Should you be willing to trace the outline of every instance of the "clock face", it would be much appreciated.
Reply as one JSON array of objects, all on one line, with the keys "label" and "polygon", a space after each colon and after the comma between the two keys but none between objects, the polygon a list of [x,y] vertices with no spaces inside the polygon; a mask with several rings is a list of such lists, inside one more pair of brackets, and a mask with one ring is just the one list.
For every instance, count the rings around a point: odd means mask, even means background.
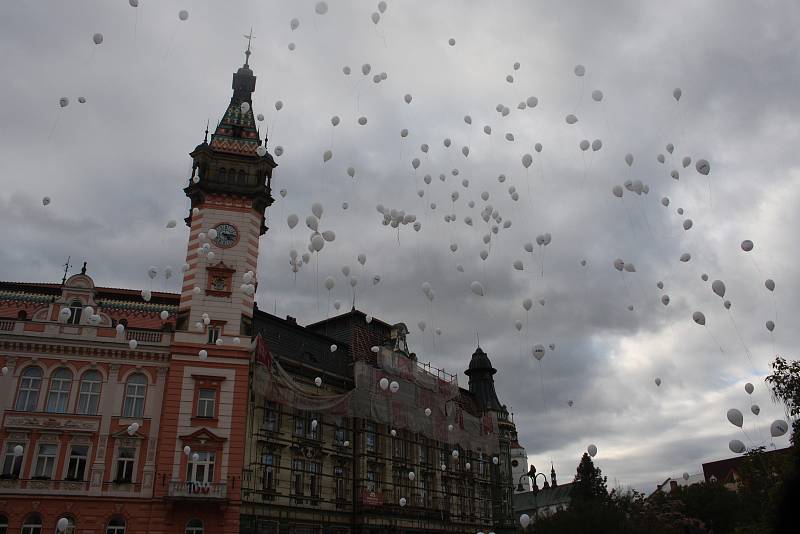
[{"label": "clock face", "polygon": [[221,223],[216,226],[217,237],[212,240],[216,245],[222,248],[228,248],[234,245],[238,242],[239,236],[237,228],[231,224],[227,223]]}]

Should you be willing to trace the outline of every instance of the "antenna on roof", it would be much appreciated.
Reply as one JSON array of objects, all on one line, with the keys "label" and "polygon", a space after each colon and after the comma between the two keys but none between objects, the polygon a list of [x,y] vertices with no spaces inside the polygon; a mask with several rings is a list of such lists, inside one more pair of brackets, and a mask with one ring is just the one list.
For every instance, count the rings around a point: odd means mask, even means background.
[{"label": "antenna on roof", "polygon": [[67,278],[68,271],[71,266],[69,262],[70,262],[71,255],[70,257],[69,255],[66,261],[64,265],[63,263],[64,271],[64,275],[62,281],[62,287],[65,283]]},{"label": "antenna on roof", "polygon": [[476,334],[477,344],[478,348],[480,348],[480,344],[479,333],[476,328]]}]

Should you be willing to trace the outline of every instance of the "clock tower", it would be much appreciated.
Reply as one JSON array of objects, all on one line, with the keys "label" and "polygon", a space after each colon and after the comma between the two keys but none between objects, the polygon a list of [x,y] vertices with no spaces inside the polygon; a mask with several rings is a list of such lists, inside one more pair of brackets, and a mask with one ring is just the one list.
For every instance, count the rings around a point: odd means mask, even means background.
[{"label": "clock tower", "polygon": [[191,203],[186,222],[190,229],[176,328],[172,344],[158,439],[158,482],[155,497],[163,506],[165,531],[178,532],[189,520],[198,519],[208,526],[207,531],[238,534],[241,482],[245,444],[253,310],[260,236],[266,232],[265,211],[272,203],[271,176],[276,164],[259,135],[252,106],[252,97],[257,81],[249,65],[250,48],[248,44],[245,64],[233,74],[231,100],[209,141],[208,136],[191,153],[192,171],[184,191]]}]

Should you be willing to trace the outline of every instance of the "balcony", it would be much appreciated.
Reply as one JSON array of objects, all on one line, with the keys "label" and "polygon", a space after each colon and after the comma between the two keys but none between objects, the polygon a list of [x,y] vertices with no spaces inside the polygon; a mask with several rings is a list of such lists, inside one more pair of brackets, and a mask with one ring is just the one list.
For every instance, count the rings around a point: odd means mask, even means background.
[{"label": "balcony", "polygon": [[220,501],[227,500],[227,487],[226,483],[207,483],[188,481],[170,480],[167,498],[174,500],[207,501]]}]

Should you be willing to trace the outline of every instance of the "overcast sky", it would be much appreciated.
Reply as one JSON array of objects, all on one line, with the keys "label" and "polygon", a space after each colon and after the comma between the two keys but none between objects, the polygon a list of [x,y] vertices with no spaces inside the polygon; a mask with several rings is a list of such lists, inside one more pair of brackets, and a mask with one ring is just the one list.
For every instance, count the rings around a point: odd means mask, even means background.
[{"label": "overcast sky", "polygon": [[[168,231],[166,221],[186,217],[188,204],[181,190],[191,171],[190,151],[202,141],[206,120],[218,121],[231,98],[231,74],[243,63],[244,35],[253,27],[254,112],[266,115],[270,151],[283,147],[273,181],[276,201],[267,214],[271,230],[261,239],[258,305],[308,324],[334,312],[324,288],[317,295],[314,258],[294,276],[289,267],[289,250],[305,251],[310,233],[303,223],[313,201],[324,205],[321,227],[337,233],[319,254],[319,279],[336,278],[331,297],[347,309],[354,295],[339,269],[348,264],[358,278],[357,307],[388,322],[405,322],[413,333],[410,343],[420,359],[462,375],[479,337],[497,370],[497,395],[511,408],[530,461],[542,471],[553,460],[562,481],[571,480],[581,454],[591,442],[599,447],[595,461],[613,482],[651,491],[665,477],[700,472],[702,462],[729,457],[728,440],[770,445],[768,425],[784,411],[773,403],[762,380],[775,353],[796,357],[800,271],[797,267],[800,187],[797,159],[800,73],[797,56],[800,4],[794,1],[474,1],[390,0],[377,26],[370,20],[376,1],[331,1],[324,17],[314,14],[315,0],[218,2],[142,0],[136,9],[125,0],[0,2],[0,224],[4,229],[0,279],[56,283],[68,254],[77,270],[84,259],[97,285],[134,288],[150,287],[147,266],[181,266],[188,232],[184,225]],[[422,229],[384,227],[376,204],[416,214]],[[482,193],[510,226],[483,242],[490,228],[481,218]],[[649,186],[649,194],[613,197],[612,186],[637,179]],[[725,412],[734,406],[744,412],[746,435],[726,421]],[[726,282],[730,315],[710,287],[714,278]],[[531,346],[556,344],[540,363],[531,357]],[[612,264],[616,257],[635,264],[636,273],[617,273]],[[153,288],[178,292],[180,280],[158,278]],[[710,176],[698,175],[693,163],[701,157],[710,161]],[[600,151],[579,149],[582,139],[603,141]],[[539,98],[535,109],[516,109],[530,95]],[[549,246],[537,247],[535,237],[546,232],[553,236]],[[429,303],[419,286],[429,281],[436,297]],[[291,232],[284,221],[295,212],[302,222]],[[694,310],[706,314],[706,328],[691,321]],[[473,280],[485,286],[483,298],[469,291]],[[745,238],[756,244],[748,255],[739,248]],[[527,172],[520,161],[527,152],[535,157]],[[536,302],[526,315],[521,302],[527,296]],[[764,288],[766,277],[776,280],[774,295]],[[506,118],[494,110],[499,103],[511,109]],[[91,43],[95,31],[105,35],[101,46]],[[743,392],[748,380],[756,385],[752,397]],[[371,77],[383,71],[388,78],[376,85]],[[762,406],[758,418],[749,412],[752,402]],[[583,78],[573,74],[577,63],[586,66]],[[368,256],[364,269],[355,260],[360,252]],[[62,95],[71,98],[67,108],[57,106]],[[522,248],[533,241],[533,256]],[[773,336],[764,326],[775,320]]]}]

